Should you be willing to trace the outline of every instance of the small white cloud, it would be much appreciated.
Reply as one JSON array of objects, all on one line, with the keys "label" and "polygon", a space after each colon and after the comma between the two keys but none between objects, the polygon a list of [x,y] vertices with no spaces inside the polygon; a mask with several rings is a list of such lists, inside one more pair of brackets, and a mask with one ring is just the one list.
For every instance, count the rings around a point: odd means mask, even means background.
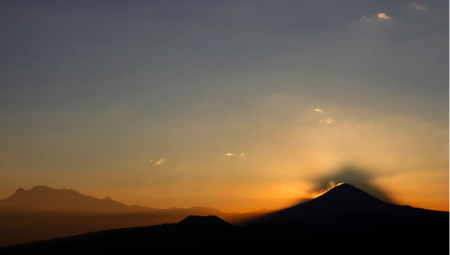
[{"label": "small white cloud", "polygon": [[381,22],[385,23],[387,23],[382,21],[390,21],[391,19],[392,18],[384,13],[378,13],[375,15],[376,14],[369,16],[371,17],[363,16],[360,20],[367,24],[376,24]]},{"label": "small white cloud", "polygon": [[226,153],[225,156],[235,156],[235,154],[233,153]]},{"label": "small white cloud", "polygon": [[323,112],[323,110],[319,109],[314,109],[315,112]]},{"label": "small white cloud", "polygon": [[240,156],[244,156],[244,153],[241,153]]},{"label": "small white cloud", "polygon": [[162,158],[156,162],[155,165],[160,165],[164,163],[165,161],[166,163],[166,159],[164,158]]},{"label": "small white cloud", "polygon": [[154,161],[151,159],[148,161],[151,163]]},{"label": "small white cloud", "polygon": [[331,118],[326,119],[322,119],[318,122],[323,123],[330,124],[335,122],[335,120],[334,119],[330,117]]},{"label": "small white cloud", "polygon": [[386,15],[385,13],[378,13],[377,16],[379,19],[391,20],[391,17]]},{"label": "small white cloud", "polygon": [[411,4],[406,7],[408,8],[422,11],[426,11],[427,9],[426,7],[420,4],[414,2],[414,3]]}]

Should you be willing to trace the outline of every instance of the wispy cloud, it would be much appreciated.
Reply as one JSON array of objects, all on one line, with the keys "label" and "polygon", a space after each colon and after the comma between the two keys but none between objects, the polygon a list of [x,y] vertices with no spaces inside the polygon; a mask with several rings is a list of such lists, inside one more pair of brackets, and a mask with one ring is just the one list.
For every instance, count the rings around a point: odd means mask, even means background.
[{"label": "wispy cloud", "polygon": [[319,109],[314,109],[315,112],[323,112],[323,110]]},{"label": "wispy cloud", "polygon": [[411,4],[407,6],[407,8],[414,9],[422,11],[426,11],[427,9],[426,7],[420,4],[414,2],[414,3]]},{"label": "wispy cloud", "polygon": [[371,17],[363,16],[360,20],[368,24],[375,24],[380,22],[387,23],[382,21],[390,21],[391,19],[392,18],[385,13],[378,13],[376,14],[369,16]]},{"label": "wispy cloud", "polygon": [[223,155],[229,157],[238,156],[243,156],[246,154],[242,153],[237,154],[235,153],[227,153]]},{"label": "wispy cloud", "polygon": [[391,17],[387,15],[384,13],[378,13],[377,16],[379,19],[391,20]]},{"label": "wispy cloud", "polygon": [[162,158],[156,162],[155,165],[160,165],[166,162],[167,160],[164,158]]},{"label": "wispy cloud", "polygon": [[330,117],[326,119],[322,119],[318,122],[323,123],[330,124],[335,122],[335,120],[331,117]]}]

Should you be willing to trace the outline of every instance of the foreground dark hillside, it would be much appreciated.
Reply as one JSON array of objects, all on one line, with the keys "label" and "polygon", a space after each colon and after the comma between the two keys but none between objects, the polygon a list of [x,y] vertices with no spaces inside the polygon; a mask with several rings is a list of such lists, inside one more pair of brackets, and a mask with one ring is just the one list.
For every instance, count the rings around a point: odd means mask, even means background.
[{"label": "foreground dark hillside", "polygon": [[195,221],[191,224],[169,224],[157,226],[114,230],[92,233],[76,236],[32,243],[10,247],[0,248],[0,254],[25,254],[29,253],[72,254],[107,254],[154,253],[159,254],[179,252],[181,254],[191,253],[208,254],[249,254],[273,252],[275,254],[282,252],[310,254],[442,254],[448,254],[448,221],[416,222],[402,222],[378,225],[370,227],[347,229],[322,229],[311,226],[232,226],[224,223],[219,219],[215,221],[210,219],[206,222],[211,226]]}]

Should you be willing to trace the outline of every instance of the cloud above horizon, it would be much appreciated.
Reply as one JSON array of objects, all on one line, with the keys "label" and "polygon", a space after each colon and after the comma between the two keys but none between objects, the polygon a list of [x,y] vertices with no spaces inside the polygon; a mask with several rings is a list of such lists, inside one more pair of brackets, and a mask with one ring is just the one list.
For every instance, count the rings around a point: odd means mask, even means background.
[{"label": "cloud above horizon", "polygon": [[427,11],[427,8],[424,6],[415,2],[407,6],[407,8],[410,8],[422,11]]},{"label": "cloud above horizon", "polygon": [[243,156],[246,154],[242,153],[237,154],[235,153],[227,153],[223,155],[229,157],[238,156]]},{"label": "cloud above horizon", "polygon": [[384,13],[379,13],[378,12],[377,17],[381,19],[390,20],[391,18],[392,17],[388,16]]},{"label": "cloud above horizon", "polygon": [[160,165],[166,162],[168,160],[166,158],[162,158],[156,162],[155,165]]},{"label": "cloud above horizon", "polygon": [[330,117],[326,119],[322,119],[318,122],[323,123],[330,124],[335,122],[335,120],[331,117]]}]

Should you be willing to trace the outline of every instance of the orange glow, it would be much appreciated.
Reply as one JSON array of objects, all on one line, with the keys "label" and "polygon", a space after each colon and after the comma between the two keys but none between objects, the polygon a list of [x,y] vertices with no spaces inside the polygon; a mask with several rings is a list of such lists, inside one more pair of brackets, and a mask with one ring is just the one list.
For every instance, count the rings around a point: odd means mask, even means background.
[{"label": "orange glow", "polygon": [[345,183],[346,182],[340,182],[342,183],[335,184],[334,181],[330,181],[329,183],[329,187],[325,190],[318,192],[318,193],[316,192],[311,195],[311,198],[316,198],[324,194],[335,187],[339,186]]}]

